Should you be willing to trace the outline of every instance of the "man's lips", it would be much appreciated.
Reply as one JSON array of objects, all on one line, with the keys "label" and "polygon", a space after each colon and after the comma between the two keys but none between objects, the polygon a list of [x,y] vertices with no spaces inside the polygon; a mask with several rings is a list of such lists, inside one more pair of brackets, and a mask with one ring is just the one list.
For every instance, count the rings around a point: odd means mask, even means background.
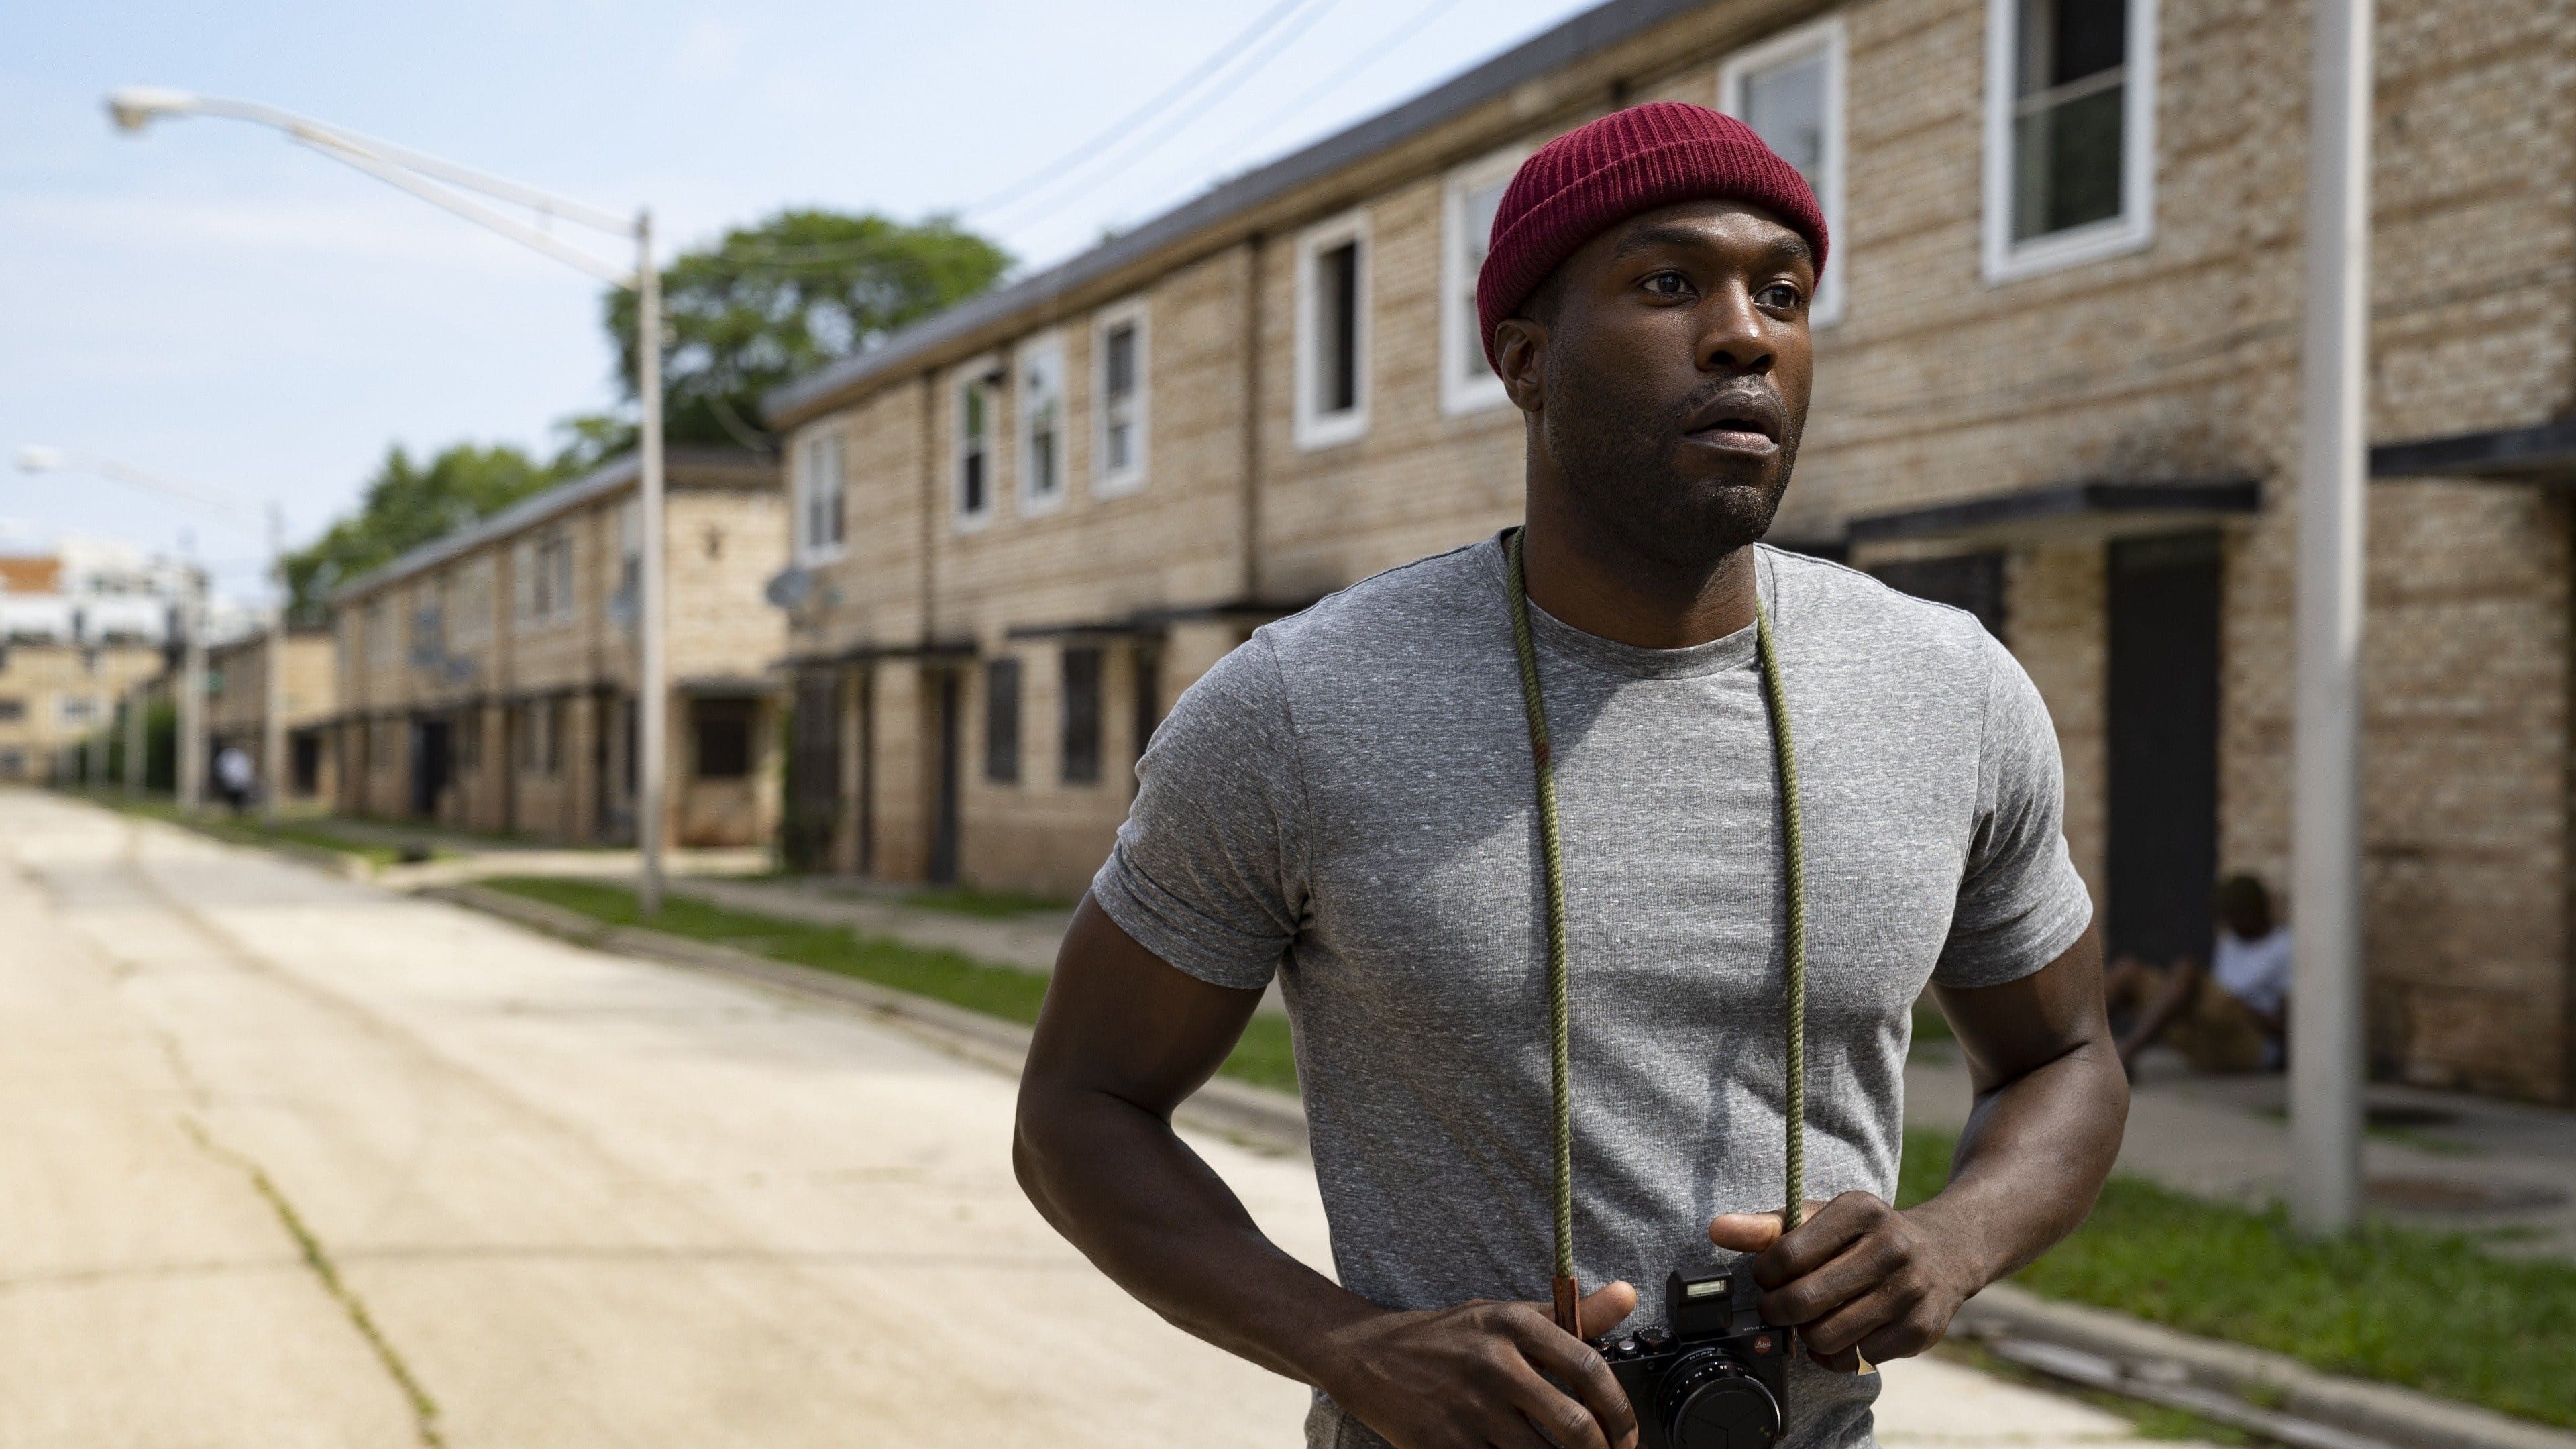
[{"label": "man's lips", "polygon": [[1693,415],[1685,434],[1691,441],[1723,450],[1745,452],[1769,452],[1778,446],[1782,429],[1781,409],[1776,399],[1762,393],[1738,392],[1714,400]]}]

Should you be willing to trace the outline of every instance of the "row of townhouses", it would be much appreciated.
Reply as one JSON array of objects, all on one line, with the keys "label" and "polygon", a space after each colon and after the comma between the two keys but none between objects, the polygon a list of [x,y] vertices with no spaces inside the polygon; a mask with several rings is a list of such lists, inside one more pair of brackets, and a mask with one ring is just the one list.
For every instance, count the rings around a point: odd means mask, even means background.
[{"label": "row of townhouses", "polygon": [[[194,587],[191,573],[182,564],[149,562],[121,546],[67,538],[51,553],[0,557],[0,781],[55,780],[82,772],[79,750],[100,748],[99,732],[131,690],[163,669],[165,646],[176,637],[175,612]],[[219,622],[237,630],[248,620],[229,616]],[[93,757],[87,768],[100,769],[104,762]]]},{"label": "row of townhouses", "polygon": [[[1253,629],[1379,570],[1492,535],[1519,514],[1524,433],[1475,341],[1472,288],[1499,191],[1530,149],[1618,106],[1681,99],[1740,114],[1814,182],[1836,240],[1816,314],[1817,387],[1798,472],[1772,538],[1972,611],[2023,660],[2051,707],[2067,764],[2067,834],[2114,951],[2160,958],[2207,949],[2211,883],[2228,872],[2286,884],[2309,17],[2303,7],[2230,0],[1613,0],[1442,85],[1048,269],[922,322],[767,399],[782,459],[675,454],[669,474],[675,840],[781,840],[794,862],[858,876],[1073,894],[1099,863],[1132,797],[1135,761],[1172,700]],[[2372,1044],[2383,1069],[2416,1081],[2576,1101],[2576,735],[2568,484],[2576,469],[2576,0],[2381,0],[2378,25],[2364,850]],[[335,608],[337,698],[314,765],[342,809],[581,840],[625,838],[633,824],[632,461],[563,486],[342,589]]]}]

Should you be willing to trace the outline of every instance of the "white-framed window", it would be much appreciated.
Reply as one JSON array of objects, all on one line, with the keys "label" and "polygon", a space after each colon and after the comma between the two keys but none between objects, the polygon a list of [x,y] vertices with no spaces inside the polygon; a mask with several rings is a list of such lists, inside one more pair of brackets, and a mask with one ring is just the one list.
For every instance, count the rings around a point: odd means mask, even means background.
[{"label": "white-framed window", "polygon": [[635,616],[640,595],[643,542],[641,497],[629,496],[619,504],[616,515],[619,565],[616,599],[630,620]]},{"label": "white-framed window", "polygon": [[1043,513],[1060,505],[1064,499],[1066,465],[1064,348],[1060,337],[1051,335],[1024,344],[1017,352],[1019,458],[1018,462],[1019,502],[1023,514]]},{"label": "white-framed window", "polygon": [[796,484],[796,558],[801,565],[825,563],[841,557],[845,551],[845,442],[842,434],[834,430],[807,439],[800,448]]},{"label": "white-framed window", "polygon": [[954,382],[954,458],[953,467],[955,516],[960,527],[978,527],[992,517],[995,474],[996,391],[1001,375],[992,358],[966,364]]},{"label": "white-framed window", "polygon": [[1988,282],[2002,282],[2145,247],[2152,239],[2156,55],[2156,0],[1989,0],[1988,79],[1984,176],[1984,272]]},{"label": "white-framed window", "polygon": [[1099,497],[1117,496],[1141,490],[1146,480],[1149,448],[1149,362],[1148,307],[1142,298],[1103,310],[1095,325],[1095,354],[1092,492]]},{"label": "white-framed window", "polygon": [[573,613],[573,540],[565,528],[557,524],[517,544],[514,591],[521,620],[532,625],[541,625]]},{"label": "white-framed window", "polygon": [[1440,369],[1440,403],[1444,413],[1454,415],[1487,409],[1509,402],[1504,386],[1485,356],[1476,301],[1477,278],[1488,251],[1493,221],[1503,193],[1529,150],[1515,145],[1452,171],[1444,186]]},{"label": "white-framed window", "polygon": [[1842,19],[1834,17],[1786,32],[1729,57],[1721,66],[1719,80],[1720,109],[1744,122],[1800,172],[1817,198],[1831,243],[1844,261],[1828,270],[1810,307],[1810,325],[1829,325],[1842,319],[1846,289],[1841,280],[1852,254],[1844,239],[1844,178],[1846,162],[1846,36]]},{"label": "white-framed window", "polygon": [[1354,440],[1367,432],[1369,383],[1368,224],[1365,212],[1355,211],[1313,226],[1299,237],[1296,248],[1296,314],[1295,441],[1300,448],[1320,448]]}]

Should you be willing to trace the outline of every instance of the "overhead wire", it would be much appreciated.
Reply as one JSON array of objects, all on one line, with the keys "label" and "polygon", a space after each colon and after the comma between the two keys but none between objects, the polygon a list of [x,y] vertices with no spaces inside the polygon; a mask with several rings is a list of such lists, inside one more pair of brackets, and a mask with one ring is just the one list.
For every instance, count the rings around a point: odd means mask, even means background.
[{"label": "overhead wire", "polygon": [[1461,0],[1431,0],[1343,67],[1289,103],[1208,153],[1202,166],[1212,166],[1220,158],[1236,154],[1263,133],[1269,132],[1381,61],[1458,4]]}]

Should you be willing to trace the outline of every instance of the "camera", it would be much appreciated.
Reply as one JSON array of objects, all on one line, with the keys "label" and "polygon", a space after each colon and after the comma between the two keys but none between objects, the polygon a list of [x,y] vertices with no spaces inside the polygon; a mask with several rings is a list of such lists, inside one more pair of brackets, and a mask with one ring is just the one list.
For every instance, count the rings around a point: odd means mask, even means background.
[{"label": "camera", "polygon": [[1638,1449],[1770,1449],[1782,1433],[1791,1330],[1763,1322],[1759,1308],[1760,1288],[1745,1271],[1686,1276],[1677,1270],[1666,1281],[1666,1328],[1611,1333],[1593,1342],[1630,1398],[1639,1422]]}]

